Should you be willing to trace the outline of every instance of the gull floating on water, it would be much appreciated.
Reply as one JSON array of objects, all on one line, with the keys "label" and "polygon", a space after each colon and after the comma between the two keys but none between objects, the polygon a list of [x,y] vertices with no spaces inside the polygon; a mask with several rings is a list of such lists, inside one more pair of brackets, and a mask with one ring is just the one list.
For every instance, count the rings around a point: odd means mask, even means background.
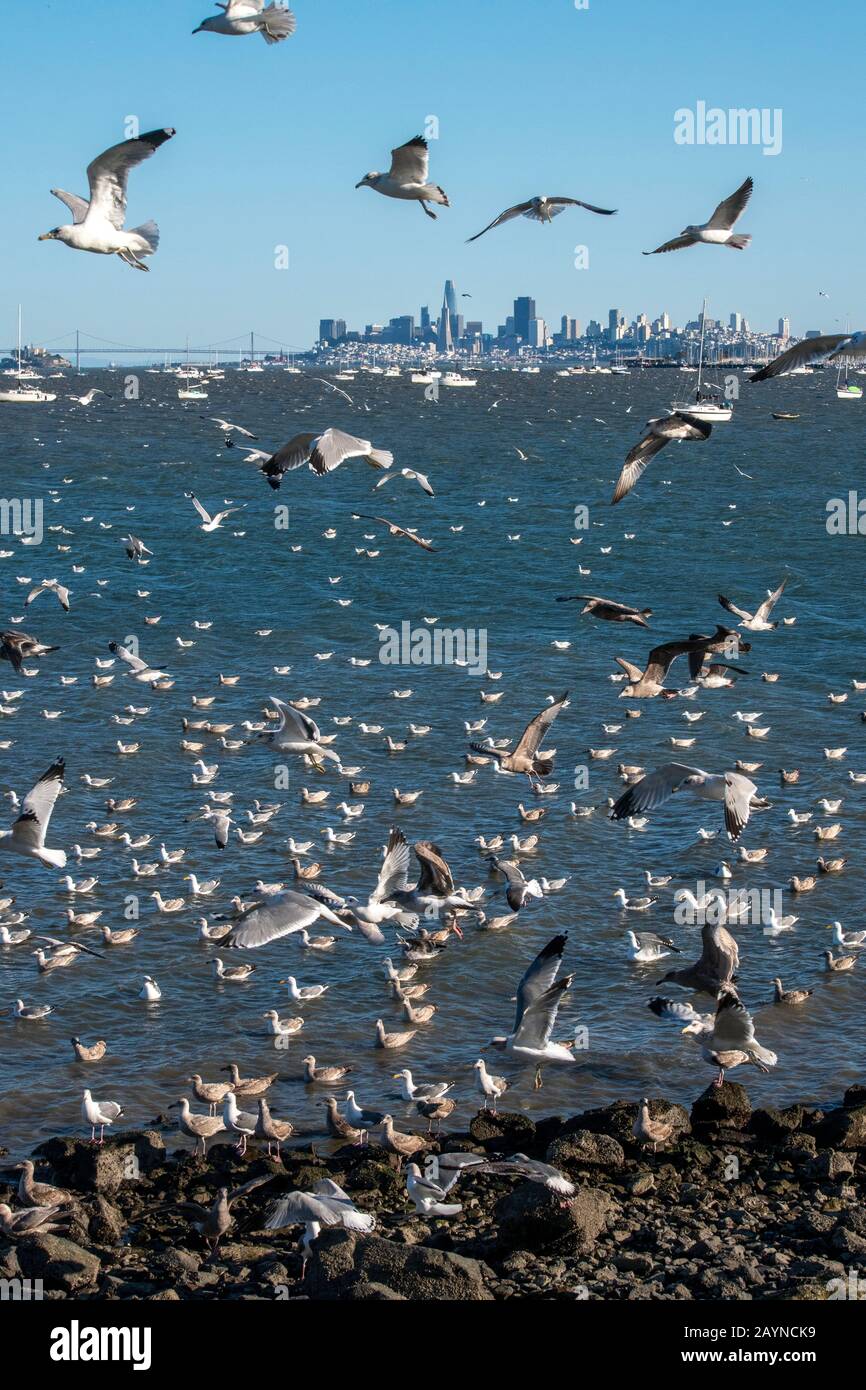
[{"label": "gull floating on water", "polygon": [[72,211],[74,223],[60,226],[40,236],[39,240],[56,239],[74,249],[109,255],[116,254],[127,264],[140,270],[148,270],[140,258],[154,254],[159,244],[159,231],[155,222],[150,221],[128,231],[124,231],[127,180],[130,170],[148,158],[176,133],[172,127],[152,131],[110,147],[92,161],[87,170],[90,200],[56,189],[50,191]]}]

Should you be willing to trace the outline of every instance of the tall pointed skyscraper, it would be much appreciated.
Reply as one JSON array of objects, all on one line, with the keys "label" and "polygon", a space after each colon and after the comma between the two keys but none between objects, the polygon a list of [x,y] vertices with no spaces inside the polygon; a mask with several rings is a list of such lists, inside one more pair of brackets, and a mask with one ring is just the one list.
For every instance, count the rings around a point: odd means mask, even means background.
[{"label": "tall pointed skyscraper", "polygon": [[[437,339],[437,349],[441,352],[449,352],[453,350],[452,312],[448,302],[448,289],[452,282],[447,282],[440,317]],[[453,296],[453,284],[451,290]]]}]

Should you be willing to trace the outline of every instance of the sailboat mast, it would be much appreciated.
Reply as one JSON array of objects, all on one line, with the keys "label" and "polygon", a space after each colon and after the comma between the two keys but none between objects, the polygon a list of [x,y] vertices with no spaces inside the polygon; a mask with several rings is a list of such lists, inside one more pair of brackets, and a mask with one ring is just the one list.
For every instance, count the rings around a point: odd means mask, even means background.
[{"label": "sailboat mast", "polygon": [[699,362],[697,388],[697,395],[700,396],[704,354],[704,347],[706,316],[706,309],[707,301],[705,297],[703,303],[701,317],[701,329],[699,355]]}]

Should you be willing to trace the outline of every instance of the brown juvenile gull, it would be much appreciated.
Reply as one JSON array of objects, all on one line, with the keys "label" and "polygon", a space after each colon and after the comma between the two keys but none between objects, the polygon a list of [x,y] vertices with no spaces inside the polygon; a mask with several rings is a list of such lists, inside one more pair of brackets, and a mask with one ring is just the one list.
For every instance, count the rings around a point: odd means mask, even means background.
[{"label": "brown juvenile gull", "polygon": [[24,660],[35,658],[59,649],[58,647],[41,643],[32,636],[20,631],[9,631],[0,633],[0,659],[8,660],[17,674],[21,673]]},{"label": "brown juvenile gull", "polygon": [[30,1160],[26,1160],[14,1166],[22,1171],[18,1187],[18,1201],[24,1207],[64,1206],[77,1200],[74,1194],[50,1184],[34,1181],[34,1163]]},{"label": "brown juvenile gull", "polygon": [[828,972],[835,973],[844,972],[850,970],[856,965],[858,957],[852,954],[843,955],[833,958],[831,950],[826,950],[821,953],[825,962],[825,967]]},{"label": "brown juvenile gull", "polygon": [[540,745],[549,727],[555,720],[567,701],[568,691],[547,706],[527,725],[514,749],[504,752],[485,744],[470,743],[473,750],[493,758],[500,773],[527,775],[531,786],[535,777],[549,776],[553,770],[553,756],[539,752]]},{"label": "brown juvenile gull", "polygon": [[701,929],[702,951],[698,960],[694,965],[670,971],[662,978],[661,983],[674,983],[686,988],[709,994],[716,998],[722,989],[732,990],[734,977],[739,965],[739,952],[736,940],[723,925],[705,922]]},{"label": "brown juvenile gull", "polygon": [[493,870],[502,874],[506,880],[506,899],[514,914],[521,910],[529,896],[536,898],[543,898],[543,891],[536,878],[527,879],[517,862],[498,859],[497,855],[488,855],[488,860]]},{"label": "brown juvenile gull", "polygon": [[385,196],[398,199],[417,201],[426,215],[435,220],[437,215],[426,206],[429,201],[449,208],[450,204],[444,189],[429,182],[429,158],[427,141],[420,135],[391,151],[391,164],[388,173],[374,171],[366,174],[354,187],[370,187]]},{"label": "brown juvenile gull", "polygon": [[268,1157],[272,1157],[272,1146],[276,1144],[276,1158],[281,1161],[281,1143],[295,1133],[293,1124],[289,1121],[279,1120],[272,1116],[267,1101],[261,1096],[258,1101],[258,1117],[253,1137],[266,1140]]},{"label": "brown juvenile gull", "polygon": [[571,197],[538,195],[521,203],[508,208],[501,213],[479,233],[467,239],[469,243],[478,239],[491,229],[520,216],[543,223],[548,223],[570,206],[580,207],[600,215],[615,215],[617,210],[605,209]]},{"label": "brown juvenile gull", "polygon": [[88,1062],[98,1061],[103,1058],[107,1050],[107,1043],[102,1039],[89,1046],[82,1043],[77,1036],[70,1039],[77,1061]]},{"label": "brown juvenile gull", "polygon": [[302,1059],[302,1064],[304,1068],[304,1079],[309,1084],[333,1084],[340,1080],[351,1072],[353,1068],[346,1066],[317,1066],[315,1057],[311,1054]]},{"label": "brown juvenile gull", "polygon": [[634,1137],[642,1144],[652,1143],[654,1153],[659,1143],[664,1144],[671,1136],[673,1132],[673,1122],[655,1119],[650,1116],[648,1098],[644,1097],[640,1101],[636,1118],[632,1130]]},{"label": "brown juvenile gull", "polygon": [[406,538],[427,551],[435,553],[434,547],[430,541],[416,535],[413,530],[404,528],[397,524],[383,517],[360,513],[352,513],[353,517],[360,519],[369,519],[387,527],[390,535],[397,538]]},{"label": "brown juvenile gull", "polygon": [[663,765],[628,788],[616,802],[610,813],[610,820],[620,820],[652,810],[663,804],[679,791],[687,791],[704,801],[723,801],[725,826],[732,841],[736,841],[749,821],[752,799],[757,790],[756,784],[742,774],[731,772],[720,774],[710,774],[698,768],[676,763]]},{"label": "brown juvenile gull", "polygon": [[798,367],[807,365],[821,358],[831,361],[847,357],[856,358],[866,354],[866,331],[852,333],[839,333],[807,338],[787,349],[764,367],[751,375],[749,381],[760,381],[782,375]]},{"label": "brown juvenile gull", "polygon": [[400,1159],[410,1158],[416,1153],[430,1145],[430,1141],[427,1137],[395,1131],[392,1118],[389,1114],[382,1118],[381,1126],[382,1132],[382,1144],[384,1148],[398,1155]]},{"label": "brown juvenile gull", "polygon": [[711,424],[682,411],[674,411],[670,416],[648,422],[646,434],[628,453],[616,484],[610,505],[616,504],[630,493],[653,458],[671,441],[686,442],[704,442],[710,437],[712,430]]},{"label": "brown juvenile gull", "polygon": [[[430,841],[418,840],[412,847],[420,868],[420,875],[415,887],[408,887],[408,844],[399,828],[393,827],[390,833],[385,858],[374,895],[400,909],[400,913],[392,916],[401,926],[417,925],[417,921],[410,923],[405,920],[405,913],[423,914],[426,919],[438,918],[444,910],[454,908],[469,910],[473,907],[472,901],[461,891],[455,890],[453,876],[439,846]],[[382,887],[382,876],[387,871],[387,883]],[[428,940],[429,944],[436,944],[429,938],[422,937],[421,941]],[[457,927],[457,936],[462,934]]]},{"label": "brown juvenile gull", "polygon": [[170,1105],[169,1109],[179,1108],[178,1126],[183,1134],[195,1139],[195,1153],[205,1157],[207,1149],[206,1140],[225,1130],[226,1126],[222,1118],[218,1116],[197,1114],[191,1111],[188,1098],[184,1097]]},{"label": "brown juvenile gull", "polygon": [[231,1091],[238,1097],[244,1097],[257,1096],[266,1092],[269,1088],[278,1078],[277,1073],[255,1078],[241,1078],[237,1064],[232,1063],[220,1069],[230,1074],[231,1082],[223,1097]]},{"label": "brown juvenile gull", "polygon": [[719,1073],[714,1084],[722,1086],[725,1071],[744,1063],[750,1064],[765,1073],[777,1064],[777,1055],[759,1044],[756,1039],[752,1017],[734,992],[723,988],[719,998],[712,1032],[705,1036],[702,1050],[705,1058],[719,1067]]},{"label": "brown juvenile gull", "polygon": [[641,609],[609,599],[581,594],[582,595],[561,596],[557,598],[556,602],[583,601],[585,605],[581,612],[606,621],[615,622],[630,622],[643,627],[648,627],[647,618],[651,616],[653,610],[649,608]]},{"label": "brown juvenile gull", "polygon": [[629,679],[620,692],[620,698],[655,698],[664,691],[664,683],[669,669],[675,659],[682,654],[703,654],[712,643],[719,639],[719,635],[729,630],[718,626],[714,637],[677,640],[659,644],[650,651],[643,670],[620,656],[613,658],[625,672]]},{"label": "brown juvenile gull", "polygon": [[376,1020],[376,1044],[377,1048],[394,1050],[401,1048],[408,1044],[416,1035],[417,1030],[398,1032],[386,1032],[381,1018]]},{"label": "brown juvenile gull", "polygon": [[355,1127],[339,1113],[337,1102],[333,1096],[329,1096],[323,1101],[327,1111],[326,1121],[328,1132],[332,1137],[347,1143],[358,1145],[364,1143],[365,1131]]},{"label": "brown juvenile gull", "polygon": [[753,189],[753,180],[748,176],[737,190],[719,204],[705,224],[691,224],[685,227],[679,236],[661,245],[652,252],[642,252],[645,256],[679,250],[699,243],[725,245],[738,250],[746,249],[751,240],[751,235],[734,234],[732,230],[747,205]]},{"label": "brown juvenile gull", "polygon": [[252,1179],[238,1188],[231,1190],[223,1186],[218,1191],[214,1203],[208,1208],[193,1202],[178,1203],[172,1210],[183,1210],[192,1213],[195,1218],[191,1223],[209,1245],[211,1256],[215,1253],[220,1241],[227,1233],[234,1223],[231,1209],[234,1203],[243,1196],[271,1180],[273,1175],[267,1174]]},{"label": "brown juvenile gull", "polygon": [[200,1074],[196,1073],[187,1078],[193,1089],[193,1093],[200,1102],[207,1104],[211,1115],[215,1115],[217,1108],[222,1102],[227,1092],[233,1089],[232,1084],[219,1082],[213,1083],[205,1083]]},{"label": "brown juvenile gull", "polygon": [[774,1004],[796,1005],[804,1002],[813,995],[813,991],[809,989],[784,989],[780,978],[776,977],[771,982],[774,986]]},{"label": "brown juvenile gull", "polygon": [[0,1233],[14,1240],[38,1229],[45,1235],[62,1228],[55,1223],[68,1221],[69,1217],[63,1206],[31,1207],[14,1213],[6,1203],[0,1203]]}]

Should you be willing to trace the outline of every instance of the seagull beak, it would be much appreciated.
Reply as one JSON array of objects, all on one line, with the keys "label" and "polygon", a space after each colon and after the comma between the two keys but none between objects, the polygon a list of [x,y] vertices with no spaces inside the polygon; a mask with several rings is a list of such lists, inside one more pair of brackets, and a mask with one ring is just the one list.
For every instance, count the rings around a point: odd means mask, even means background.
[{"label": "seagull beak", "polygon": [[52,231],[39,235],[38,240],[41,241],[51,239],[55,239],[55,235]]},{"label": "seagull beak", "polygon": [[361,187],[365,185],[365,180],[362,179],[362,180],[358,182],[355,186],[356,189]]}]

